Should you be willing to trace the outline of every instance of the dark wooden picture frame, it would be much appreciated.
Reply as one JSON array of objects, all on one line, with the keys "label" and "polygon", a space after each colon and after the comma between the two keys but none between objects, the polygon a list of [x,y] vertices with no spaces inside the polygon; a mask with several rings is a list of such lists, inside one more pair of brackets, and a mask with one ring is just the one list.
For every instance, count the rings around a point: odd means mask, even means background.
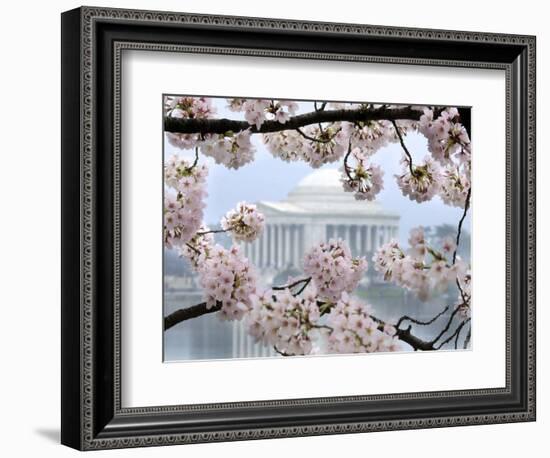
[{"label": "dark wooden picture frame", "polygon": [[[82,7],[62,14],[62,388],[62,444],[82,450],[405,429],[535,420],[535,37],[526,36],[267,19]],[[506,71],[506,386],[502,388],[290,400],[132,408],[121,407],[120,292],[120,58],[123,49],[297,58],[499,69]]]}]

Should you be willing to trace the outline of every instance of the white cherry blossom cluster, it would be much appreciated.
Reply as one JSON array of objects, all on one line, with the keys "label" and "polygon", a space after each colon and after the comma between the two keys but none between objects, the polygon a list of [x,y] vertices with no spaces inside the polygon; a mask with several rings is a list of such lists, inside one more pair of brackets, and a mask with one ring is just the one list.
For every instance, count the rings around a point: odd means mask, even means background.
[{"label": "white cherry blossom cluster", "polygon": [[205,97],[196,97],[185,96],[181,97],[166,97],[165,102],[165,108],[167,116],[184,119],[195,118],[210,118],[216,114],[216,110],[212,103],[212,99]]},{"label": "white cherry blossom cluster", "polygon": [[284,130],[279,132],[263,134],[263,141],[269,151],[273,156],[286,162],[290,162],[300,160],[305,160],[303,153],[304,141],[306,140],[295,130]]},{"label": "white cherry blossom cluster", "polygon": [[348,139],[338,124],[333,124],[322,127],[315,125],[309,125],[299,130],[289,130],[265,134],[263,136],[263,140],[271,154],[287,162],[299,160],[302,160],[308,163],[314,168],[318,168],[325,164],[337,161],[343,157],[347,150],[348,144]]},{"label": "white cherry blossom cluster", "polygon": [[[383,172],[380,166],[368,162],[366,153],[361,149],[357,147],[352,149],[349,155],[344,162],[341,179],[344,191],[349,192],[353,192],[356,200],[365,200],[372,201],[383,187]],[[354,166],[349,165],[352,159],[354,162]]]},{"label": "white cherry blossom cluster", "polygon": [[413,292],[422,300],[426,300],[435,292],[444,291],[460,274],[466,267],[464,262],[457,258],[455,264],[451,264],[447,259],[455,247],[454,242],[450,239],[445,239],[439,252],[428,245],[424,237],[424,232],[421,227],[411,230],[409,240],[410,248],[407,252],[401,248],[396,240],[392,240],[379,248],[373,257],[374,269],[384,275],[384,280],[392,282]]},{"label": "white cherry blossom cluster", "polygon": [[338,124],[332,124],[321,128],[321,126],[313,125],[306,126],[302,131],[308,137],[316,140],[310,140],[306,137],[302,147],[302,155],[304,160],[309,163],[311,167],[318,168],[325,164],[335,162],[342,158],[347,151],[348,145],[348,140]]},{"label": "white cherry blossom cluster", "polygon": [[[439,195],[445,204],[452,206],[464,208],[466,203],[471,184],[470,181],[469,164],[462,167],[452,165],[448,165],[441,171],[441,182]],[[460,170],[466,170],[463,172]]]},{"label": "white cherry blossom cluster", "polygon": [[179,255],[184,258],[188,259],[194,269],[197,270],[203,261],[209,257],[211,248],[214,246],[214,236],[209,227],[203,224],[199,228],[193,237],[185,244],[178,247]]},{"label": "white cherry blossom cluster", "polygon": [[206,179],[208,171],[205,166],[195,164],[194,166],[184,159],[175,155],[167,161],[164,171],[166,189],[164,203],[164,243],[167,248],[182,246],[192,238],[199,228],[202,222],[204,205],[204,200],[206,196]]},{"label": "white cherry blossom cluster", "polygon": [[231,169],[237,169],[248,163],[252,162],[254,158],[255,148],[251,141],[250,130],[245,130],[237,133],[227,132],[224,134],[208,134],[200,144],[200,151],[205,155],[213,158],[217,164],[222,164]]},{"label": "white cherry blossom cluster", "polygon": [[411,165],[408,157],[404,156],[401,161],[403,169],[401,175],[395,175],[398,185],[402,192],[402,194],[419,203],[430,200],[439,192],[442,178],[441,167],[432,157],[426,156],[422,163]]},{"label": "white cherry blossom cluster", "polygon": [[[180,119],[200,119],[211,118],[216,114],[216,110],[212,103],[212,99],[203,97],[166,97],[165,102],[165,111],[167,116]],[[198,134],[186,134],[166,132],[166,138],[171,145],[177,148],[184,149],[190,149],[195,147],[198,143],[200,139]]]},{"label": "white cherry blossom cluster", "polygon": [[245,119],[250,125],[254,125],[258,130],[266,120],[274,120],[282,124],[286,123],[290,118],[290,116],[295,114],[298,107],[298,103],[292,101],[282,100],[252,99],[228,99],[228,108],[232,111],[243,111]]},{"label": "white cherry blossom cluster", "polygon": [[371,316],[371,307],[344,292],[336,304],[329,313],[326,325],[332,329],[328,337],[328,352],[333,353],[362,353],[396,351],[400,349],[400,345],[394,326],[385,326],[380,329],[379,325]]},{"label": "white cherry blossom cluster", "polygon": [[264,215],[258,211],[256,205],[245,203],[247,202],[239,202],[236,208],[231,210],[222,218],[221,225],[224,230],[231,231],[234,241],[240,241],[251,242],[257,239],[260,235],[264,227],[265,219]]},{"label": "white cherry blossom cluster", "polygon": [[385,146],[390,142],[396,141],[395,131],[390,121],[380,120],[382,121],[375,121],[351,123],[349,122],[342,123],[342,132],[351,142],[354,147],[358,147],[367,155],[372,155],[379,149]]},{"label": "white cherry blossom cluster", "polygon": [[357,286],[363,274],[367,268],[367,260],[363,257],[357,258],[353,258],[349,247],[345,241],[341,239],[332,239],[327,242],[322,242],[310,249],[304,256],[304,271],[307,275],[311,276],[316,287],[320,298],[326,301],[334,302],[338,300],[343,292],[352,292]]},{"label": "white cherry blossom cluster", "polygon": [[429,108],[425,108],[418,124],[418,129],[428,140],[428,148],[434,159],[444,165],[452,162],[453,158],[460,163],[470,162],[471,153],[470,146],[470,140],[467,132],[463,125],[458,122],[459,116],[458,108],[451,107],[443,109],[438,117],[434,119],[434,111]]},{"label": "white cherry blossom cluster", "polygon": [[223,320],[241,320],[252,306],[250,297],[256,293],[257,275],[252,265],[241,253],[238,246],[232,246],[229,250],[219,245],[214,245],[208,248],[208,254],[203,257],[198,265],[199,282],[204,292],[204,297],[208,310],[221,303],[221,308],[217,315]]},{"label": "white cherry blossom cluster", "polygon": [[263,293],[251,296],[252,308],[246,318],[247,330],[257,341],[275,348],[281,353],[288,355],[298,355],[309,354],[312,349],[312,330],[317,328],[320,318],[320,312],[316,302],[317,294],[314,287],[308,286],[300,297],[294,296],[289,289],[278,291],[269,290]]}]

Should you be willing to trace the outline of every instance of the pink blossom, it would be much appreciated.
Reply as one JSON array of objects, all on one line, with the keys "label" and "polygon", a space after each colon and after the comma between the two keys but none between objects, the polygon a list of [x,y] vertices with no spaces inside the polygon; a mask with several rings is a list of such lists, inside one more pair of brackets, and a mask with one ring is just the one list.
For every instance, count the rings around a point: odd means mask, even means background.
[{"label": "pink blossom", "polygon": [[357,353],[372,352],[395,351],[399,348],[396,337],[394,337],[396,331],[394,327],[389,325],[381,325],[371,317],[371,308],[368,304],[364,304],[357,299],[344,292],[336,304],[331,310],[327,319],[327,326],[332,329],[328,337],[328,351],[332,353]]},{"label": "pink blossom", "polygon": [[[349,192],[355,192],[354,196],[356,200],[367,200],[372,201],[383,187],[383,171],[378,165],[372,164],[368,164],[365,156],[360,148],[354,148],[348,156],[344,164],[341,180],[343,184],[344,191]],[[355,161],[354,166],[350,165],[351,160]]]},{"label": "pink blossom", "polygon": [[430,200],[436,195],[440,188],[441,177],[440,166],[431,157],[426,156],[423,163],[415,165],[410,165],[408,157],[403,157],[402,162],[403,170],[401,175],[395,175],[398,184],[404,196],[408,196],[410,200],[413,200],[419,203]]},{"label": "pink blossom", "polygon": [[237,169],[248,163],[252,162],[254,159],[255,148],[251,142],[250,133],[248,129],[235,134],[231,132],[224,134],[211,134],[207,136],[200,146],[201,153],[214,159],[217,164],[222,164],[231,169]]},{"label": "pink blossom", "polygon": [[167,161],[164,169],[165,179],[164,222],[164,243],[167,248],[180,247],[189,241],[197,231],[202,223],[204,205],[204,200],[207,194],[205,189],[206,185],[207,168],[203,165],[193,165],[175,155]]},{"label": "pink blossom", "polygon": [[219,245],[208,246],[208,252],[203,255],[201,261],[197,266],[200,284],[203,289],[207,308],[222,305],[218,315],[222,320],[240,320],[251,308],[250,296],[256,293],[256,284],[257,280],[255,271],[247,259],[242,256],[238,247],[233,245],[229,250]]},{"label": "pink blossom", "polygon": [[367,262],[365,258],[353,258],[346,242],[341,239],[331,239],[327,243],[323,242],[315,246],[307,252],[304,257],[304,272],[312,277],[321,298],[328,301],[337,301],[343,291],[351,292],[356,288],[363,274],[367,268]]},{"label": "pink blossom", "polygon": [[235,241],[240,241],[251,242],[257,239],[260,235],[263,229],[265,220],[264,215],[258,211],[256,206],[245,202],[238,202],[236,209],[230,210],[223,218],[221,222],[222,228],[225,230],[230,230]]},{"label": "pink blossom", "polygon": [[313,286],[308,286],[303,297],[294,297],[289,289],[278,291],[269,290],[263,293],[251,296],[252,307],[246,318],[247,330],[257,341],[270,346],[274,346],[279,352],[290,355],[296,355],[309,354],[313,347],[312,332],[319,323],[320,315],[315,299],[317,294]]}]

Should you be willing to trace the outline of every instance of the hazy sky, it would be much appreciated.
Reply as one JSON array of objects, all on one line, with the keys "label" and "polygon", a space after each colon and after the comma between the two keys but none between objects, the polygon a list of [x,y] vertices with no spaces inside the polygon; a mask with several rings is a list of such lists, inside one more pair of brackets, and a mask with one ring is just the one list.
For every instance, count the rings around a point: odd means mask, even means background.
[{"label": "hazy sky", "polygon": [[[254,202],[263,200],[276,201],[284,199],[302,178],[316,170],[302,162],[287,163],[272,156],[266,149],[258,136],[254,136],[253,141],[256,147],[255,161],[235,170],[230,170],[221,165],[216,165],[212,159],[203,156],[199,159],[209,165],[207,206],[205,210],[205,221],[209,224],[216,224],[225,213],[240,201]],[[463,209],[447,206],[437,197],[430,201],[419,204],[403,196],[393,176],[401,171],[399,163],[402,153],[401,146],[395,143],[380,149],[371,159],[381,166],[384,172],[384,189],[378,194],[377,199],[385,209],[398,213],[401,217],[400,226],[400,241],[405,244],[410,229],[420,225],[427,226],[445,224],[457,225]],[[414,160],[420,160],[428,153],[425,139],[421,134],[411,133],[404,138]],[[243,119],[242,113],[229,112],[226,108],[227,102],[225,98],[214,100],[218,112],[217,116],[233,119]],[[192,158],[194,153],[177,149],[165,142],[165,155],[169,156],[175,153]],[[300,103],[301,111],[308,111],[312,108],[310,103]],[[341,162],[326,165],[325,168],[341,168]],[[469,230],[470,226],[470,215],[463,226]]]}]

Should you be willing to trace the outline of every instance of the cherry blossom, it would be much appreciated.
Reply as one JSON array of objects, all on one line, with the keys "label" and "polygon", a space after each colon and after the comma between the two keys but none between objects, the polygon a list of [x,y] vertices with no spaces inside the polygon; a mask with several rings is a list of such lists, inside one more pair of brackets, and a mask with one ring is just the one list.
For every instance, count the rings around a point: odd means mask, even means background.
[{"label": "cherry blossom", "polygon": [[445,165],[451,162],[454,155],[461,162],[469,162],[470,158],[470,139],[464,127],[458,122],[459,114],[457,108],[452,107],[443,109],[439,116],[434,119],[434,111],[429,108],[425,108],[418,124],[418,128],[421,133],[425,135],[428,140],[428,148],[434,159]]},{"label": "cherry blossom", "polygon": [[[350,151],[349,157],[344,162],[341,180],[343,184],[344,191],[349,192],[355,192],[354,196],[356,200],[367,200],[372,201],[383,187],[383,172],[380,166],[373,164],[368,164],[366,156],[360,148],[355,148]],[[349,165],[350,158],[355,159],[355,166]]]},{"label": "cherry blossom", "polygon": [[329,313],[326,324],[332,330],[328,337],[328,350],[332,353],[356,353],[394,351],[400,350],[400,344],[398,339],[395,335],[396,330],[393,326],[385,325],[380,329],[379,324],[371,317],[372,309],[368,304],[363,304],[357,299],[344,292],[336,304]]},{"label": "cherry blossom", "polygon": [[458,167],[454,166],[447,166],[442,170],[441,177],[439,195],[445,204],[462,208],[464,208],[470,189],[470,182],[469,173],[461,173]]},{"label": "cherry blossom", "polygon": [[302,151],[303,149],[305,139],[296,130],[285,130],[282,131],[263,135],[263,141],[269,151],[273,156],[281,159],[286,162],[301,160],[305,159]]},{"label": "cherry blossom", "polygon": [[437,193],[441,186],[440,182],[442,177],[439,164],[429,156],[425,157],[423,163],[414,165],[410,164],[410,159],[405,156],[401,161],[403,168],[401,175],[395,175],[398,184],[404,196],[408,196],[410,200],[413,200],[419,203],[431,200]]},{"label": "cherry blossom", "polygon": [[[311,125],[303,129],[303,135],[307,136],[302,146],[303,150],[302,153],[304,160],[310,164],[314,168],[318,168],[325,164],[331,163],[337,161],[342,158],[347,151],[349,141],[345,134],[337,124],[333,124],[322,128],[321,126]],[[308,137],[314,139],[309,141]]]},{"label": "cherry blossom", "polygon": [[278,291],[269,290],[265,292],[251,297],[252,307],[251,311],[247,314],[246,321],[248,332],[259,342],[274,347],[281,353],[288,355],[301,355],[310,353],[313,345],[312,338],[312,330],[317,328],[320,318],[320,312],[316,302],[317,294],[313,286],[308,286],[300,297],[294,296],[289,289]]},{"label": "cherry blossom", "polygon": [[206,185],[207,168],[203,165],[194,165],[175,155],[166,163],[164,172],[166,188],[164,203],[164,243],[167,248],[180,246],[188,242],[198,230],[202,222],[203,212],[205,205],[204,200],[207,194],[205,189]]},{"label": "cherry blossom", "polygon": [[229,110],[236,112],[243,111],[245,119],[249,124],[255,126],[258,130],[266,120],[274,120],[282,124],[286,123],[296,112],[298,108],[298,104],[294,101],[280,100],[254,99],[242,99],[235,98],[231,99],[227,99]]},{"label": "cherry blossom", "polygon": [[237,169],[248,163],[252,162],[254,158],[255,148],[251,141],[249,129],[237,133],[229,132],[217,135],[208,135],[200,145],[200,150],[202,154],[213,158],[217,164],[222,164],[231,169]]},{"label": "cherry blossom", "polygon": [[236,209],[230,210],[222,219],[221,223],[223,230],[231,231],[234,241],[240,241],[251,242],[257,239],[260,235],[263,229],[265,219],[263,214],[258,211],[256,206],[245,202],[238,202]]},{"label": "cherry blossom", "polygon": [[466,268],[465,264],[458,256],[454,264],[447,259],[446,254],[450,255],[454,245],[450,240],[444,240],[442,250],[437,250],[428,245],[424,237],[424,232],[422,228],[411,229],[409,240],[410,247],[408,252],[401,248],[396,240],[392,240],[379,248],[373,257],[374,269],[384,275],[384,280],[392,282],[413,292],[422,300],[426,300],[435,293],[444,291],[463,274]]},{"label": "cherry blossom", "polygon": [[[210,118],[216,114],[216,110],[212,103],[212,98],[196,97],[166,97],[165,102],[165,112],[168,117],[183,119],[203,119]],[[165,134],[168,141],[174,147],[181,149],[190,149],[196,147],[200,140],[199,134],[186,134],[166,132]]]},{"label": "cherry blossom", "polygon": [[256,273],[247,258],[243,257],[238,246],[232,246],[229,250],[219,245],[214,245],[209,250],[208,255],[204,257],[198,266],[199,282],[203,290],[207,308],[210,309],[221,304],[221,308],[218,314],[221,320],[241,320],[246,313],[251,309],[251,295],[255,295],[257,278]]},{"label": "cherry blossom", "polygon": [[396,140],[394,129],[390,122],[382,120],[383,121],[358,122],[354,124],[347,122],[342,124],[342,132],[351,142],[353,146],[361,149],[365,155],[369,156],[373,154],[378,150],[389,143]]},{"label": "cherry blossom", "polygon": [[180,256],[186,258],[191,264],[194,269],[197,270],[203,261],[210,256],[210,251],[214,244],[214,236],[209,227],[203,224],[199,228],[197,232],[187,243],[178,247]]},{"label": "cherry blossom", "polygon": [[327,243],[323,242],[310,249],[304,256],[304,271],[307,275],[311,276],[318,290],[319,297],[327,301],[337,301],[344,291],[351,292],[356,288],[363,274],[367,268],[367,262],[364,257],[356,258],[352,257],[350,249],[346,242],[341,239],[331,239]]}]

